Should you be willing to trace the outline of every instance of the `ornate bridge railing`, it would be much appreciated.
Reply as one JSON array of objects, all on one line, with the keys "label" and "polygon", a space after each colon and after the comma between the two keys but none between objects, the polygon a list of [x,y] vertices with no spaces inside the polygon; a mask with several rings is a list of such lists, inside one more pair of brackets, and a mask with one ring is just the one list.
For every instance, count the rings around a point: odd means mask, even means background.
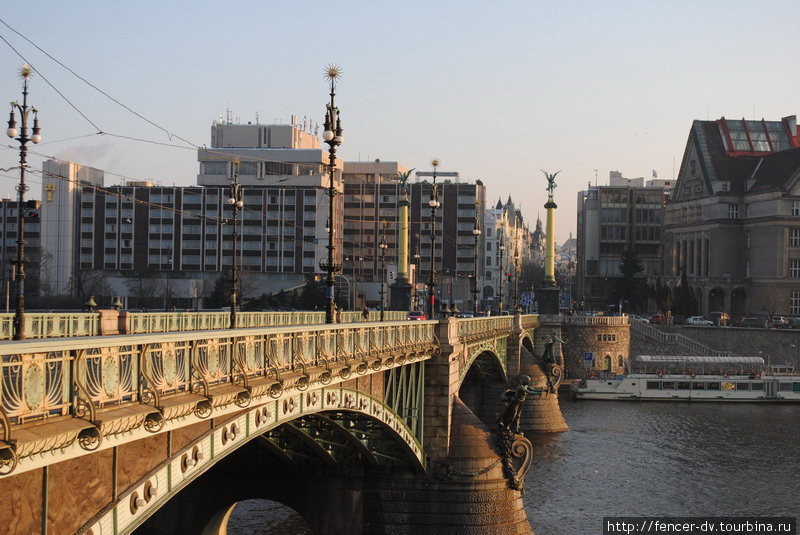
[{"label": "ornate bridge railing", "polygon": [[463,319],[459,319],[459,329],[461,338],[464,343],[469,343],[476,340],[481,340],[493,337],[501,333],[510,335],[513,329],[513,316],[498,316],[496,317],[490,317]]},{"label": "ornate bridge railing", "polygon": [[[226,329],[230,324],[230,313],[225,311],[215,312],[123,312],[119,314],[111,309],[90,313],[26,313],[25,338],[33,339],[84,336],[97,336],[105,334],[102,324],[104,319],[111,322],[116,330],[126,334],[138,334],[164,332],[181,332],[203,330]],[[237,316],[237,327],[242,328],[255,328],[279,326],[324,324],[325,312],[301,311],[294,312],[240,312]],[[341,312],[341,323],[375,322],[379,320],[379,312],[370,311],[366,320],[361,312]],[[13,333],[13,314],[0,314],[0,339],[11,340]],[[385,321],[401,321],[406,319],[406,311],[384,311]]]},{"label": "ornate bridge railing", "polygon": [[12,472],[20,461],[44,452],[68,448],[96,449],[103,440],[128,440],[161,430],[165,425],[174,426],[243,408],[258,399],[280,398],[285,390],[306,390],[314,384],[327,385],[360,375],[383,371],[429,358],[440,350],[434,322],[403,322],[397,322],[207,331],[6,342],[0,343],[0,474]]}]

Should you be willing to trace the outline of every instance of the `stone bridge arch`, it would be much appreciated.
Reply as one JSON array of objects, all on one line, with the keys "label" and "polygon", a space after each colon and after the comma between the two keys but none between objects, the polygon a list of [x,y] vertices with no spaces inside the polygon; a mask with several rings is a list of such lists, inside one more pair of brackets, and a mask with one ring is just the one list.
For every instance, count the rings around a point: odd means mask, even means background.
[{"label": "stone bridge arch", "polygon": [[497,413],[502,407],[502,396],[508,382],[507,370],[504,360],[491,350],[485,349],[474,356],[468,366],[464,368],[459,381],[458,396],[465,405],[488,427],[492,430],[496,425]]},{"label": "stone bridge arch", "polygon": [[[323,388],[272,401],[246,410],[215,425],[175,452],[145,476],[120,491],[116,499],[77,532],[88,535],[186,533],[218,533],[235,502],[250,498],[266,498],[284,503],[298,511],[315,531],[329,532],[331,526],[314,525],[328,517],[360,519],[361,515],[348,515],[346,510],[338,510],[345,503],[356,503],[360,478],[351,476],[399,468],[414,473],[424,472],[424,457],[421,445],[399,415],[381,401],[359,391],[341,388]],[[311,508],[321,508],[323,503],[333,508],[330,515],[309,515]],[[180,514],[188,507],[193,511],[192,519]],[[338,526],[333,531],[346,530],[360,526]],[[321,487],[331,491],[324,495],[314,490]]]}]

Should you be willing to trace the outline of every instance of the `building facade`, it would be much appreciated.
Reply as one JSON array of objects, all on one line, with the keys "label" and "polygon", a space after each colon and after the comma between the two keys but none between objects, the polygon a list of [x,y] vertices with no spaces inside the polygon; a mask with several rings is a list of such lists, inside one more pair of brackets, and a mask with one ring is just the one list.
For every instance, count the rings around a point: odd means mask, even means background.
[{"label": "building facade", "polygon": [[780,314],[800,315],[800,145],[795,115],[775,121],[757,121],[721,119],[714,121],[694,121],[691,127],[673,198],[667,205],[665,220],[665,273],[676,279],[685,274],[701,312],[721,311],[730,313],[732,317],[759,314],[769,315]]}]

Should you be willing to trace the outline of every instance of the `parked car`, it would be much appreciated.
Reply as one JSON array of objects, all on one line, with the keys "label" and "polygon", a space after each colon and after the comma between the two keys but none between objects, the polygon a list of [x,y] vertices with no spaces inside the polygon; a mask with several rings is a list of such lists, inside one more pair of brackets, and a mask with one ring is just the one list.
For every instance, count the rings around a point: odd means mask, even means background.
[{"label": "parked car", "polygon": [[735,327],[741,327],[742,321],[747,318],[744,316],[735,316],[730,320],[729,325]]},{"label": "parked car", "polygon": [[713,322],[707,319],[702,316],[692,316],[687,319],[686,324],[694,326],[713,326],[714,324]]},{"label": "parked car", "polygon": [[739,326],[741,327],[756,328],[766,328],[768,323],[766,318],[756,317],[747,317],[742,319]]},{"label": "parked car", "polygon": [[788,320],[782,316],[773,316],[771,319],[771,326],[774,328],[788,328],[789,324]]},{"label": "parked car", "polygon": [[788,318],[789,326],[790,328],[795,329],[800,329],[800,317],[791,317],[793,318]]},{"label": "parked car", "polygon": [[672,316],[672,321],[673,325],[685,325],[687,320],[687,317],[683,315],[676,315]]},{"label": "parked car", "polygon": [[707,319],[711,321],[714,325],[719,326],[728,326],[730,321],[730,317],[727,313],[723,312],[711,312],[706,315]]},{"label": "parked car", "polygon": [[653,315],[649,318],[649,322],[652,324],[666,324],[666,318],[663,314],[659,313],[654,315]]},{"label": "parked car", "polygon": [[422,321],[426,320],[426,316],[424,312],[420,311],[410,311],[407,315],[407,320],[418,320]]},{"label": "parked car", "polygon": [[629,317],[629,321],[637,321],[642,323],[649,324],[650,320],[641,316],[633,314],[629,314],[628,317]]}]

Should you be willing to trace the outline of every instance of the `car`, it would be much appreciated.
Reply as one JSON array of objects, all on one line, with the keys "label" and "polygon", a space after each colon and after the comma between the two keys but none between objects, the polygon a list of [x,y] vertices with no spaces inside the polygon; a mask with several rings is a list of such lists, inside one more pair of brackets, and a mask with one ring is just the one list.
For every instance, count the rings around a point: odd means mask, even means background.
[{"label": "car", "polygon": [[653,315],[649,318],[649,322],[652,324],[666,324],[666,316],[663,314],[660,313]]},{"label": "car", "polygon": [[773,316],[770,323],[773,328],[788,328],[789,324],[788,320],[782,316]]},{"label": "car", "polygon": [[800,329],[800,317],[791,317],[793,318],[788,318],[789,326],[790,328],[795,329]]},{"label": "car", "polygon": [[457,316],[455,317],[462,318],[472,318],[474,317],[474,313],[470,312],[462,312],[464,313],[457,314]]},{"label": "car", "polygon": [[426,316],[424,312],[420,311],[409,311],[407,315],[407,320],[413,320],[422,321],[426,320]]},{"label": "car", "polygon": [[687,319],[686,324],[693,326],[713,326],[715,323],[707,319],[702,316],[692,316]]},{"label": "car", "polygon": [[633,314],[629,314],[628,317],[629,317],[629,321],[637,321],[642,323],[649,324],[650,320],[641,316]]},{"label": "car", "polygon": [[739,327],[758,328],[767,328],[767,322],[766,318],[760,317],[746,317],[741,320]]},{"label": "car", "polygon": [[727,313],[723,312],[709,312],[706,316],[708,320],[712,321],[716,326],[728,326],[730,321],[730,317]]},{"label": "car", "polygon": [[672,321],[673,325],[685,325],[688,318],[684,315],[675,315],[673,316],[672,317]]}]

